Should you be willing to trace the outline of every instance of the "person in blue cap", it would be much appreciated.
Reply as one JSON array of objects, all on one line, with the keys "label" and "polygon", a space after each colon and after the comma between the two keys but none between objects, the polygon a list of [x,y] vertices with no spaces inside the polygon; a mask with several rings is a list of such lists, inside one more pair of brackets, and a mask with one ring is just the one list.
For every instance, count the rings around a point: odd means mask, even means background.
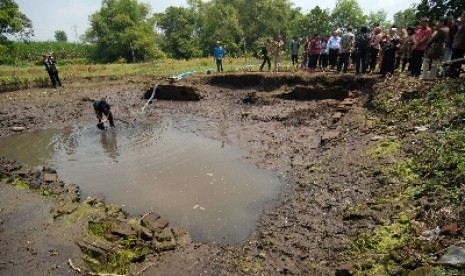
[{"label": "person in blue cap", "polygon": [[217,72],[223,72],[223,67],[222,60],[224,56],[224,49],[221,45],[221,41],[217,41],[214,50],[214,58],[216,62],[217,68]]},{"label": "person in blue cap", "polygon": [[[114,123],[114,119],[111,111],[111,107],[106,100],[107,99],[101,98],[103,99],[98,99],[94,100],[93,105],[94,110],[97,117],[99,121],[97,125],[98,128],[103,130],[105,128],[104,126],[104,122],[108,120],[110,124],[111,127],[115,127]],[[106,119],[104,120],[102,115],[106,115]]]}]

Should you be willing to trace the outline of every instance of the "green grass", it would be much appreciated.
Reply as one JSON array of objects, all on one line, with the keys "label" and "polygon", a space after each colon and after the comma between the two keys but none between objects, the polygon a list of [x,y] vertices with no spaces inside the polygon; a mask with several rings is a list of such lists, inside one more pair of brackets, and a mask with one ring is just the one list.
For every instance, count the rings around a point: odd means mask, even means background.
[{"label": "green grass", "polygon": [[[385,119],[375,122],[378,129],[386,129],[392,125],[408,140],[382,142],[367,151],[368,156],[379,158],[393,154],[398,155],[404,161],[394,160],[390,165],[371,169],[381,184],[392,186],[374,200],[377,209],[391,214],[391,222],[386,225],[380,225],[368,231],[362,231],[355,239],[346,241],[349,248],[344,254],[352,255],[359,262],[355,268],[355,275],[375,275],[398,274],[406,275],[416,269],[427,273],[414,275],[456,275],[456,270],[448,267],[436,267],[428,264],[436,260],[431,256],[438,250],[430,247],[428,243],[420,241],[414,231],[416,226],[412,222],[412,218],[418,223],[423,223],[427,229],[453,222],[459,223],[465,219],[463,212],[456,212],[455,216],[443,218],[438,215],[444,207],[454,210],[463,210],[465,195],[465,86],[463,79],[455,80],[441,80],[430,89],[422,87],[422,83],[400,79],[401,85],[393,87],[378,87],[373,96],[371,109]],[[352,207],[352,209],[370,209],[370,204]],[[414,126],[428,126],[424,131],[418,132]],[[456,241],[454,239],[441,244],[445,248]],[[422,208],[427,202],[427,212]]]},{"label": "green grass", "polygon": [[[117,79],[131,77],[166,77],[179,75],[181,73],[195,71],[199,73],[206,73],[207,70],[216,71],[216,66],[212,58],[201,58],[197,59],[185,60],[166,59],[148,63],[126,64],[61,64],[58,59],[57,66],[60,72],[61,78],[73,78],[112,77]],[[0,85],[21,85],[32,84],[38,81],[38,78],[47,78],[48,76],[43,66],[31,63],[30,64],[21,66],[10,66],[4,65],[0,66]],[[260,60],[253,58],[226,58],[223,62],[224,71],[237,71],[246,70],[248,65],[253,65],[253,70],[258,70],[258,66]]]}]

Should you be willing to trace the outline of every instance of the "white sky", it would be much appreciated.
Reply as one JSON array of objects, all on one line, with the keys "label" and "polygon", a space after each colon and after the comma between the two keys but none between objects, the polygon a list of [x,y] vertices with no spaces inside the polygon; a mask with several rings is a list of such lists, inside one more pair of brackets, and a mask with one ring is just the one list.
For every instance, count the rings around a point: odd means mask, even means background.
[{"label": "white sky", "polygon": [[[26,15],[31,20],[33,24],[35,35],[34,40],[40,41],[45,40],[54,40],[54,34],[56,30],[62,30],[66,32],[69,41],[77,41],[79,36],[89,27],[88,20],[89,15],[99,10],[101,6],[101,1],[97,0],[14,0],[19,6],[20,11]],[[420,2],[420,0],[385,0],[381,1],[367,0],[358,0],[359,4],[367,15],[371,10],[375,12],[383,8],[388,13],[388,19],[392,19],[393,14]],[[302,7],[302,12],[306,13],[317,5],[324,9],[333,9],[337,0],[290,0],[297,7]],[[182,6],[186,4],[185,0],[139,0],[151,5],[153,12],[162,12],[169,6]]]}]

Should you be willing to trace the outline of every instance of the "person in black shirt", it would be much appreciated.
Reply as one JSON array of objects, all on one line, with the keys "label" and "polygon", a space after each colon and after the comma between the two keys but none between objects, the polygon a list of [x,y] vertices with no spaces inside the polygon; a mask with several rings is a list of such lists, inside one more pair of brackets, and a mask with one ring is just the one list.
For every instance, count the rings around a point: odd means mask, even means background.
[{"label": "person in black shirt", "polygon": [[[367,59],[368,57],[370,42],[371,38],[368,35],[368,28],[366,27],[362,27],[359,34],[356,39],[355,46],[355,56],[356,70],[356,74],[361,74],[359,73],[365,74],[366,72]],[[360,70],[360,64],[362,68],[361,72]]]},{"label": "person in black shirt", "polygon": [[271,44],[271,40],[269,39],[267,39],[267,41],[263,46],[261,49],[261,54],[263,55],[263,59],[264,59],[262,64],[260,67],[260,71],[262,71],[265,64],[266,62],[268,65],[268,71],[272,70],[271,69],[270,51]]},{"label": "person in black shirt", "polygon": [[51,55],[45,54],[43,54],[43,63],[47,71],[53,86],[56,88],[58,87],[56,86],[62,86],[61,80],[60,80],[58,71],[56,67],[56,63],[54,59]]},{"label": "person in black shirt", "polygon": [[382,59],[381,67],[380,69],[381,77],[391,76],[394,75],[396,56],[396,52],[400,44],[400,38],[397,34],[397,28],[394,24],[390,31],[389,35],[385,35],[380,42],[383,54]]},{"label": "person in black shirt", "polygon": [[104,124],[105,120],[103,119],[103,115],[105,115],[110,124],[111,127],[115,127],[114,123],[114,119],[111,111],[111,107],[106,100],[102,98],[103,99],[97,99],[93,102],[93,106],[96,116],[97,117],[99,121],[97,125],[98,129],[105,129]]}]

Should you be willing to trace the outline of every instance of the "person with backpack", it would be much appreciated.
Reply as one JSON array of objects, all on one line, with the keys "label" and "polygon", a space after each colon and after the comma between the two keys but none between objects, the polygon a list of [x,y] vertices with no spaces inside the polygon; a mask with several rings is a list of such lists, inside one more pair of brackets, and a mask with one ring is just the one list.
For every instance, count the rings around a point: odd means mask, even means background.
[{"label": "person with backpack", "polygon": [[[368,28],[364,26],[360,30],[360,32],[356,39],[355,46],[355,52],[356,74],[365,74],[366,72],[366,67],[367,63],[366,61],[368,57],[369,50],[370,44],[370,38],[368,35]],[[362,66],[362,70],[360,73],[360,62]]]},{"label": "person with backpack", "polygon": [[263,57],[263,62],[261,65],[259,70],[263,72],[263,68],[267,62],[268,66],[268,71],[271,71],[271,66],[270,53],[271,41],[270,39],[266,39],[268,40],[266,41],[261,49],[261,53]]}]

